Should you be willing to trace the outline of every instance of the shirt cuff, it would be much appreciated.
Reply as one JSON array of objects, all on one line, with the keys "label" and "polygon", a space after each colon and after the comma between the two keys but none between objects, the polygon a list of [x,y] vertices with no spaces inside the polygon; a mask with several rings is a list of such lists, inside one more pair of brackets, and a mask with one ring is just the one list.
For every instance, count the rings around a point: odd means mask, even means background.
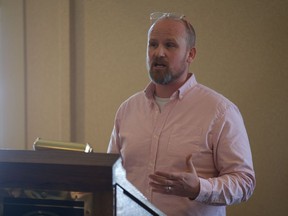
[{"label": "shirt cuff", "polygon": [[203,202],[207,202],[212,193],[212,184],[206,179],[200,178],[200,191],[198,195],[195,200],[196,201]]}]

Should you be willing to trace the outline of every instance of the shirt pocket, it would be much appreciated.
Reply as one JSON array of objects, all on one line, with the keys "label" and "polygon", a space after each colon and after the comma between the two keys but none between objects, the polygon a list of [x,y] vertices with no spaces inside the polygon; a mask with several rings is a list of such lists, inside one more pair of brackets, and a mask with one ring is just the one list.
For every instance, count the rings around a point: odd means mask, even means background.
[{"label": "shirt pocket", "polygon": [[171,156],[186,156],[190,154],[194,154],[199,152],[200,150],[200,146],[199,148],[202,130],[201,128],[193,126],[190,126],[184,127],[179,124],[175,124],[170,134],[167,150],[168,155]]}]

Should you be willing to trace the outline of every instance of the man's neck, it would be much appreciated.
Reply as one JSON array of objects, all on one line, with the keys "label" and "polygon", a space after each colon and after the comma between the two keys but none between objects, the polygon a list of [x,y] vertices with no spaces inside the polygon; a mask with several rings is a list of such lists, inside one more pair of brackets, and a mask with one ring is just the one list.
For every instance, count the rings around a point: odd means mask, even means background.
[{"label": "man's neck", "polygon": [[173,93],[178,90],[180,86],[176,86],[176,85],[172,87],[171,85],[160,85],[156,84],[155,95],[161,98],[170,98]]},{"label": "man's neck", "polygon": [[187,75],[184,79],[178,80],[175,82],[171,83],[167,85],[162,85],[156,84],[155,93],[156,96],[163,98],[170,98],[174,92],[175,92],[190,78],[191,74],[187,74]]}]

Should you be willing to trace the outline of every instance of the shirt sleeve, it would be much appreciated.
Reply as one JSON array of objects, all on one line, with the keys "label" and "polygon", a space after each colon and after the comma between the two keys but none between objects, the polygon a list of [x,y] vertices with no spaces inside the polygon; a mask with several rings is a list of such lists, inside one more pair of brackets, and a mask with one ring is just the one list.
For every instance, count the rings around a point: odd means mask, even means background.
[{"label": "shirt sleeve", "polygon": [[213,155],[215,166],[219,173],[220,174],[216,177],[206,179],[204,178],[200,178],[200,192],[196,200],[211,205],[229,205],[248,200],[253,193],[256,183],[249,141],[242,117],[237,107],[233,106],[229,106],[219,113],[212,128],[212,138],[211,140],[213,148]]},{"label": "shirt sleeve", "polygon": [[120,146],[119,129],[120,107],[119,108],[116,113],[114,123],[113,129],[111,134],[109,143],[108,147],[107,152],[108,153],[120,154]]},{"label": "shirt sleeve", "polygon": [[117,129],[116,128],[116,124],[115,124],[112,131],[108,147],[107,152],[108,153],[113,153],[118,154],[120,153],[118,145],[119,145],[118,140],[119,140],[118,135]]}]

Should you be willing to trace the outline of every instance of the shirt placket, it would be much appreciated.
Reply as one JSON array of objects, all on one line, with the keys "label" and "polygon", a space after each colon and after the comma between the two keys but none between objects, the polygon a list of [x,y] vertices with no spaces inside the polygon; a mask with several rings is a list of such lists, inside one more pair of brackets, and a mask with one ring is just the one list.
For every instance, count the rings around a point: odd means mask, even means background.
[{"label": "shirt placket", "polygon": [[[171,100],[168,105],[167,103],[161,113],[157,105],[155,103],[153,109],[154,126],[151,137],[151,141],[150,156],[148,168],[148,174],[152,174],[156,171],[157,159],[158,155],[159,157],[159,153],[158,151],[160,142],[161,134],[166,122],[170,112],[173,108],[174,104]],[[147,189],[147,193],[150,200],[152,199],[152,189],[148,185]],[[149,179],[146,180],[149,182]]]}]

